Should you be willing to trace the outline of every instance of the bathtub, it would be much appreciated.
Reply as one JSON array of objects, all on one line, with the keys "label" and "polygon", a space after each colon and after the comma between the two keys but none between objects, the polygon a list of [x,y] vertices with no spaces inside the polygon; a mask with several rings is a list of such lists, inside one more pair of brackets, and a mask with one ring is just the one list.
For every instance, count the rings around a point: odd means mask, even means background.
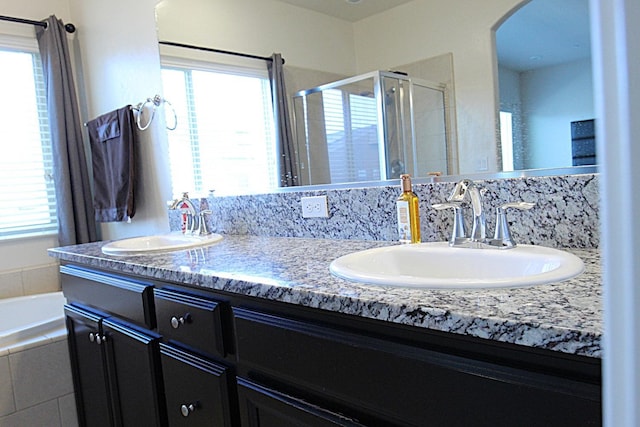
[{"label": "bathtub", "polygon": [[[30,296],[0,299],[0,426],[9,425],[58,425],[58,417],[64,420],[64,426],[71,427],[78,427],[75,409],[75,400],[63,308],[65,301],[62,292],[56,292]],[[54,415],[56,422],[49,418]]]},{"label": "bathtub", "polygon": [[28,296],[0,299],[0,349],[8,349],[26,343],[44,339],[51,335],[59,335],[65,327],[63,307],[66,301],[61,291]]}]

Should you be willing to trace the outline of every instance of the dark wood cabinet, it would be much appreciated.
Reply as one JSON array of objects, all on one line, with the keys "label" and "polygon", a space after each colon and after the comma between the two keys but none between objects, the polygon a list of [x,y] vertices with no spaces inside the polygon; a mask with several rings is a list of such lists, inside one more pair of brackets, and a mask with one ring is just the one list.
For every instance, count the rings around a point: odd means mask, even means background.
[{"label": "dark wood cabinet", "polygon": [[161,344],[161,356],[169,426],[232,427],[233,416],[229,402],[233,401],[229,395],[234,378],[230,376],[228,368],[212,361],[200,357],[169,345]]},{"label": "dark wood cabinet", "polygon": [[482,347],[468,344],[456,349],[444,346],[444,342],[420,342],[417,334],[414,341],[398,340],[373,331],[353,333],[353,324],[338,328],[311,321],[301,321],[234,307],[237,353],[241,374],[268,387],[287,391],[288,395],[312,402],[358,420],[366,425],[389,426],[570,426],[596,426],[601,424],[599,373],[586,369],[594,376],[589,382],[580,374],[574,373],[541,358],[535,368],[505,351],[477,353]]},{"label": "dark wood cabinet", "polygon": [[104,346],[106,351],[108,376],[112,384],[112,391],[113,403],[116,408],[116,425],[129,426],[166,426],[162,384],[160,378],[159,348],[158,350],[159,337],[152,335],[151,331],[140,331],[121,323],[111,317],[102,321],[104,337]]},{"label": "dark wood cabinet", "polygon": [[115,319],[106,317],[82,307],[67,305],[65,309],[74,382],[80,423],[85,426],[128,426],[143,425],[164,426],[164,403],[161,398],[162,386],[157,382],[159,378],[158,338],[149,332],[145,333]]},{"label": "dark wood cabinet", "polygon": [[363,426],[355,421],[286,395],[241,378],[238,378],[238,389],[242,426],[259,427],[335,427],[339,426],[350,427]]},{"label": "dark wood cabinet", "polygon": [[168,340],[205,355],[222,357],[226,356],[222,327],[222,307],[220,303],[212,299],[170,289],[159,289],[155,288],[154,295],[156,314],[159,333]]},{"label": "dark wood cabinet", "polygon": [[353,426],[409,427],[414,426],[601,426],[601,373],[598,359],[390,323],[257,298],[99,271],[63,265],[63,290],[70,304],[65,308],[79,416],[82,426],[134,426],[294,427]]},{"label": "dark wood cabinet", "polygon": [[72,369],[78,416],[80,424],[89,427],[106,427],[114,425],[114,418],[112,401],[107,380],[106,355],[101,346],[102,338],[99,343],[95,340],[101,336],[100,316],[73,306],[65,306],[65,312]]}]

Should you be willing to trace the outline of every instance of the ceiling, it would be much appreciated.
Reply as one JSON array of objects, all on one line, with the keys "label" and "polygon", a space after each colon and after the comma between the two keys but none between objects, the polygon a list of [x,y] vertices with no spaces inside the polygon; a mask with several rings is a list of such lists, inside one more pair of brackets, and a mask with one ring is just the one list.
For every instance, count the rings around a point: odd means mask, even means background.
[{"label": "ceiling", "polygon": [[[520,9],[501,25],[496,33],[496,44],[500,64],[517,71],[522,71],[545,67],[590,57],[590,43],[589,0],[532,0]],[[355,22],[415,0],[308,0],[277,0],[285,3],[315,11],[351,22]]]},{"label": "ceiling", "polygon": [[352,22],[355,22],[385,11],[414,0],[324,0],[279,0],[279,1],[311,10]]},{"label": "ceiling", "polygon": [[496,33],[496,41],[499,64],[517,71],[523,71],[545,67],[591,57],[589,9],[589,0],[533,0],[517,11],[499,27]]}]

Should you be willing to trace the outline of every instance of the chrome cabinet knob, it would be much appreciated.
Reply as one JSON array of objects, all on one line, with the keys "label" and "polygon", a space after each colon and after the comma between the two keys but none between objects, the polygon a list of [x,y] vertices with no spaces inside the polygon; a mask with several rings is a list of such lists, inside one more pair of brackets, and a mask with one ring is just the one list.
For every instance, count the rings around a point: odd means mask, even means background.
[{"label": "chrome cabinet knob", "polygon": [[170,321],[172,328],[177,329],[182,325],[186,323],[190,323],[191,321],[191,317],[190,313],[186,313],[184,316],[180,316],[180,317],[175,316],[171,317]]},{"label": "chrome cabinet knob", "polygon": [[94,342],[98,344],[101,344],[107,340],[106,335],[100,336],[99,333],[95,332],[97,333],[90,332],[88,336],[90,342]]},{"label": "chrome cabinet knob", "polygon": [[188,417],[198,406],[197,401],[196,403],[184,404],[180,407],[181,413],[184,417]]}]

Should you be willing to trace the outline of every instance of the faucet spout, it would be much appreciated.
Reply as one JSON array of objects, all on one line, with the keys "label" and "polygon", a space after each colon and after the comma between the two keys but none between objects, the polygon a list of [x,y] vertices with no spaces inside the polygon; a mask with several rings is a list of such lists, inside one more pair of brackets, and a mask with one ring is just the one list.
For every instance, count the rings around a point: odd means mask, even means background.
[{"label": "faucet spout", "polygon": [[453,191],[448,200],[450,202],[463,202],[468,193],[471,204],[473,214],[472,223],[472,228],[470,238],[473,241],[484,241],[486,238],[486,220],[482,205],[482,197],[479,189],[475,183],[468,179],[463,179],[457,183]]}]

